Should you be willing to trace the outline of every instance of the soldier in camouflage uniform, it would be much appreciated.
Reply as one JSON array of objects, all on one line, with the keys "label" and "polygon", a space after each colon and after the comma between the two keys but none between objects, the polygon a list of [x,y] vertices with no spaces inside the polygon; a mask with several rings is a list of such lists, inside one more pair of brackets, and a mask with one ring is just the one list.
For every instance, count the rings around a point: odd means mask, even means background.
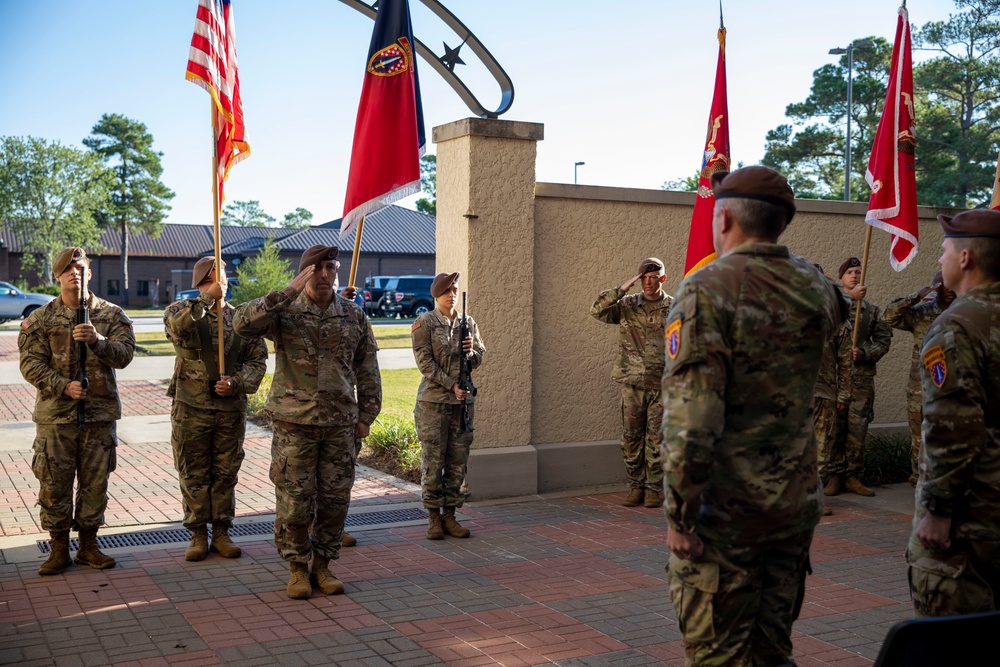
[{"label": "soldier in camouflage uniform", "polygon": [[934,322],[925,336],[921,360],[923,399],[923,445],[913,527],[907,553],[911,594],[918,616],[942,616],[994,611],[1000,608],[1000,211],[972,210],[950,217],[938,216],[945,234],[940,260],[944,285],[959,296]]},{"label": "soldier in camouflage uniform", "polygon": [[465,403],[470,427],[474,424],[474,394],[461,389],[458,384],[461,355],[465,354],[471,369],[479,368],[485,349],[473,317],[467,317],[470,336],[460,341],[461,316],[456,309],[459,273],[440,273],[432,281],[431,292],[436,302],[435,310],[422,314],[411,326],[412,345],[417,367],[422,374],[414,412],[414,421],[422,448],[421,479],[423,504],[429,514],[427,538],[431,540],[443,539],[445,534],[460,538],[468,538],[471,532],[455,519],[455,509],[462,506],[469,491],[465,482],[469,452],[473,439],[473,432],[461,429],[461,405]]},{"label": "soldier in camouflage uniform", "polygon": [[794,665],[790,632],[803,598],[813,530],[823,514],[812,418],[814,388],[824,352],[844,315],[838,291],[807,262],[776,242],[796,211],[792,191],[784,177],[769,168],[756,166],[713,175],[715,248],[719,258],[686,278],[678,290],[666,327],[666,366],[663,381],[664,409],[664,464],[671,595],[685,643],[685,665]]},{"label": "soldier in camouflage uniform", "polygon": [[[192,286],[200,289],[198,298],[175,302],[166,308],[164,318],[166,336],[174,346],[176,356],[174,372],[167,394],[173,398],[171,442],[183,500],[184,526],[191,530],[193,536],[184,557],[189,561],[203,561],[210,549],[227,558],[240,557],[241,551],[228,534],[235,512],[235,485],[244,453],[243,449],[247,396],[256,392],[266,370],[267,348],[260,338],[244,339],[232,331],[233,309],[224,299],[228,282],[224,270],[216,272],[214,257],[204,257],[194,265]],[[217,306],[220,302],[223,308],[224,359],[226,371],[221,377],[218,371],[218,321]],[[209,523],[212,527],[212,538],[209,546],[207,530]]]},{"label": "soldier in camouflage uniform", "polygon": [[234,319],[235,333],[248,337],[263,336],[275,342],[276,370],[266,407],[273,413],[272,461],[270,471],[276,494],[275,542],[282,558],[291,563],[287,596],[294,599],[310,598],[314,584],[326,595],[342,593],[345,587],[328,569],[329,560],[338,558],[354,477],[357,438],[366,437],[381,408],[381,387],[374,334],[363,310],[338,294],[338,248],[317,245],[303,252],[298,273],[288,287],[237,307]]},{"label": "soldier in camouflage uniform", "polygon": [[919,475],[918,460],[921,441],[922,399],[920,370],[921,366],[921,350],[925,334],[933,322],[955,298],[955,293],[943,286],[940,270],[934,277],[931,285],[923,288],[919,291],[893,301],[883,313],[883,320],[888,327],[913,333],[914,343],[909,380],[906,393],[907,397],[909,423],[911,434],[911,475],[909,480],[911,485],[915,485]]},{"label": "soldier in camouflage uniform", "polygon": [[[831,462],[825,481],[824,494],[830,496],[838,495],[843,488],[858,495],[871,497],[876,494],[861,482],[860,477],[863,468],[865,443],[869,425],[874,417],[876,363],[889,351],[892,334],[891,329],[882,321],[880,307],[864,299],[868,287],[860,284],[861,262],[853,256],[841,265],[839,275],[848,297],[852,299],[851,313],[855,313],[859,300],[861,304],[861,316],[856,345],[853,349],[852,400],[847,416],[847,433],[844,462],[835,457]],[[848,327],[853,341],[854,314],[848,320]]]},{"label": "soldier in camouflage uniform", "polygon": [[[631,508],[643,504],[651,509],[662,506],[663,471],[660,458],[662,409],[660,385],[664,366],[664,334],[667,318],[673,299],[663,291],[662,286],[666,279],[663,262],[656,258],[647,258],[640,263],[637,275],[620,286],[602,292],[592,307],[590,315],[605,323],[619,325],[619,358],[611,377],[621,385],[621,411],[623,427],[621,443],[629,492],[622,504]],[[641,280],[642,293],[629,296],[628,289]]]},{"label": "soldier in camouflage uniform", "polygon": [[[61,296],[36,310],[23,321],[18,340],[21,374],[37,391],[33,420],[37,423],[32,469],[40,485],[38,501],[42,527],[51,533],[51,553],[39,570],[40,575],[58,574],[70,564],[69,535],[71,528],[78,529],[80,540],[75,562],[99,569],[114,568],[116,561],[98,550],[96,538],[108,502],[107,491],[109,475],[116,467],[116,421],[122,417],[114,370],[126,367],[133,358],[135,343],[131,322],[121,309],[87,291],[90,324],[75,324],[80,296],[91,276],[89,261],[82,247],[64,249],[53,262],[53,272],[61,288]],[[88,384],[85,389],[78,378],[80,341],[87,344],[86,367]],[[78,428],[78,401],[84,401],[85,431]],[[74,508],[74,477],[77,482]]]}]

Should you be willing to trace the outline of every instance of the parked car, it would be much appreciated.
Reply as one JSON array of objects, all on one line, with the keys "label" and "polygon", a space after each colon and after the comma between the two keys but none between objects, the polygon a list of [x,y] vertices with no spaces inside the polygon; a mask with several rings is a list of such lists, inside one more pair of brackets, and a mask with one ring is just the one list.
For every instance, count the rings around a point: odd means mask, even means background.
[{"label": "parked car", "polygon": [[[196,298],[199,294],[200,290],[196,288],[192,289],[183,290],[177,293],[175,300],[178,301]],[[228,278],[228,283],[226,295],[227,302],[231,299],[233,291],[239,283],[238,277],[232,276]]]},{"label": "parked car", "polygon": [[23,292],[10,283],[0,282],[0,322],[27,317],[32,312],[56,298],[51,295]]},{"label": "parked car", "polygon": [[365,280],[365,284],[362,293],[365,301],[367,313],[370,317],[383,316],[384,301],[382,301],[388,281],[396,276],[368,276]]},{"label": "parked car", "polygon": [[416,317],[435,308],[435,302],[430,293],[433,276],[410,275],[392,278],[387,283],[383,298],[384,302],[384,312],[390,317],[398,315],[409,317]]}]

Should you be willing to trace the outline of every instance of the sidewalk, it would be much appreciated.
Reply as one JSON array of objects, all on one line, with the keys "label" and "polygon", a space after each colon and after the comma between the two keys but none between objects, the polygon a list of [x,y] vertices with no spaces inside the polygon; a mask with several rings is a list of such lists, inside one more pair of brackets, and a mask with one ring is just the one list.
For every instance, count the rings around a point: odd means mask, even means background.
[{"label": "sidewalk", "polygon": [[[473,538],[427,542],[417,487],[360,467],[348,523],[360,545],[343,551],[331,568],[346,583],[346,595],[294,601],[284,596],[288,567],[278,556],[268,532],[274,513],[268,432],[249,431],[237,496],[242,559],[226,560],[214,555],[197,564],[182,560],[186,543],[169,443],[169,419],[162,414],[129,416],[119,424],[118,470],[112,475],[105,538],[116,543],[147,545],[108,548],[120,565],[104,572],[73,565],[62,575],[41,578],[35,573],[47,547],[34,504],[38,486],[30,470],[30,440],[16,438],[12,427],[0,432],[0,665],[470,665],[682,665],[683,651],[664,571],[666,525],[660,510],[620,507],[621,490],[489,504],[471,503],[459,511]],[[793,638],[799,666],[870,666],[893,623],[912,617],[902,553],[908,537],[912,491],[906,484],[878,491],[878,497],[840,496],[829,501],[836,514],[823,519],[814,541],[806,601]],[[17,387],[0,387],[0,407],[18,403]],[[132,381],[122,392],[151,392],[156,383]],[[123,402],[159,411],[159,404],[132,396]]]}]

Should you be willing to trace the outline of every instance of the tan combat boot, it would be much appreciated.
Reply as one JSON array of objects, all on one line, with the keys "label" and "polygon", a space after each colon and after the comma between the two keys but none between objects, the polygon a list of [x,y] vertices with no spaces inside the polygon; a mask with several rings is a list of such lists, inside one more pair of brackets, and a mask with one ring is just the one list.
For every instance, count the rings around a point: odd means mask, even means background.
[{"label": "tan combat boot", "polygon": [[189,546],[185,552],[185,561],[199,561],[204,560],[207,556],[209,547],[208,543],[207,526],[202,526],[196,527],[191,530],[192,534]]},{"label": "tan combat boot", "polygon": [[840,475],[830,475],[823,489],[823,494],[826,496],[835,496],[840,494],[841,492],[842,481]]},{"label": "tan combat boot", "polygon": [[314,554],[310,575],[310,582],[322,592],[327,595],[335,595],[344,593],[344,584],[332,574],[328,571],[329,558],[318,554]]},{"label": "tan combat boot", "polygon": [[78,564],[85,565],[95,569],[101,570],[115,567],[116,563],[115,559],[101,552],[97,544],[96,538],[98,530],[97,528],[91,528],[87,529],[80,529],[79,535],[80,546],[75,557],[74,562]]},{"label": "tan combat boot", "polygon": [[443,528],[444,532],[451,537],[462,538],[466,538],[470,536],[471,532],[460,524],[455,517],[455,507],[444,507]]},{"label": "tan combat boot", "polygon": [[229,526],[225,523],[219,522],[213,522],[212,538],[209,550],[217,552],[224,558],[239,558],[242,554],[241,548],[234,543],[228,533]]},{"label": "tan combat boot", "polygon": [[444,537],[444,533],[442,525],[442,519],[440,511],[438,508],[428,508],[428,519],[429,517],[428,527],[426,535],[428,540],[442,540]]},{"label": "tan combat boot", "polygon": [[658,508],[662,506],[664,501],[661,493],[652,489],[646,489],[644,493],[644,506],[647,508]]},{"label": "tan combat boot", "polygon": [[43,576],[59,574],[72,563],[69,552],[69,530],[63,531],[54,531],[50,532],[50,553],[47,559],[39,568],[38,574]]},{"label": "tan combat boot", "polygon": [[309,570],[307,564],[295,562],[290,562],[290,576],[286,591],[289,598],[294,599],[309,599],[312,593],[312,589],[310,582]]},{"label": "tan combat boot", "polygon": [[845,482],[844,485],[847,490],[858,495],[866,497],[873,497],[877,494],[866,486],[856,477],[848,477]]},{"label": "tan combat boot", "polygon": [[832,508],[828,505],[824,505],[823,514],[823,516],[829,516],[833,514]]},{"label": "tan combat boot", "polygon": [[342,534],[342,547],[354,547],[357,543],[357,539],[351,535],[345,530]]},{"label": "tan combat boot", "polygon": [[624,506],[629,507],[636,507],[644,502],[644,490],[641,488],[632,488],[621,504]]}]

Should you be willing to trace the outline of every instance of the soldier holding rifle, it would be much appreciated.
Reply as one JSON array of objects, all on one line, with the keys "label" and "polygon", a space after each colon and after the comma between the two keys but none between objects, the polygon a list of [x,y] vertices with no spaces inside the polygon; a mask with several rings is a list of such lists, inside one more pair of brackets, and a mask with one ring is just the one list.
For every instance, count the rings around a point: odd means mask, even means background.
[{"label": "soldier holding rifle", "polygon": [[[420,382],[414,414],[417,434],[422,446],[422,500],[429,513],[427,539],[442,540],[445,534],[461,538],[469,537],[470,532],[455,519],[455,510],[463,504],[468,493],[465,481],[469,451],[473,439],[474,393],[467,373],[468,386],[462,388],[461,366],[466,363],[469,369],[478,368],[482,361],[484,347],[474,320],[456,311],[459,273],[440,273],[433,281],[430,292],[436,301],[436,309],[420,316],[411,327],[412,344],[417,366],[423,376]],[[463,323],[469,333],[463,337]]]},{"label": "soldier holding rifle", "polygon": [[[108,475],[116,468],[116,422],[122,415],[114,370],[126,367],[132,360],[135,344],[131,322],[121,309],[88,292],[85,286],[90,277],[89,261],[82,247],[64,249],[53,262],[53,272],[61,287],[60,297],[32,313],[22,324],[18,341],[21,373],[37,390],[33,420],[37,423],[32,470],[40,484],[39,499],[42,527],[51,533],[51,553],[39,570],[40,575],[60,574],[70,563],[69,534],[72,527],[79,531],[80,545],[74,562],[98,569],[114,568],[116,561],[98,550],[96,538],[107,504]],[[89,322],[78,323],[78,309],[83,303],[89,311]],[[73,490],[75,478],[77,485],[75,508]],[[79,419],[82,404],[82,429]]]}]

